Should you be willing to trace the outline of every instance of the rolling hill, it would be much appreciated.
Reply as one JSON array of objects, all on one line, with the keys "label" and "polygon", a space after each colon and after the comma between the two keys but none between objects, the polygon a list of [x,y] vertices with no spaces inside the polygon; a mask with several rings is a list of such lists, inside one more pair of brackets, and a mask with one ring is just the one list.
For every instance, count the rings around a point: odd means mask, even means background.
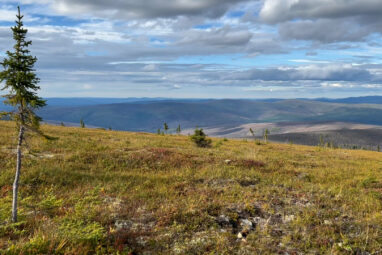
[{"label": "rolling hill", "polygon": [[[215,127],[235,127],[250,123],[273,122],[317,122],[334,121],[381,125],[382,121],[382,106],[380,105],[382,97],[361,97],[357,98],[335,99],[295,100],[283,100],[279,99],[263,100],[253,100],[231,99],[220,100],[204,99],[190,99],[142,98],[115,99],[111,98],[47,98],[48,106],[42,109],[39,113],[45,121],[52,122],[78,123],[81,118],[89,125],[120,130],[154,132],[164,124],[165,120],[174,129],[179,123],[184,128],[193,128],[197,126],[208,128]],[[4,105],[0,104],[0,111],[5,109]]]},{"label": "rolling hill", "polygon": [[324,98],[314,99],[315,101],[326,102],[336,103],[355,104],[382,104],[382,97],[380,96],[366,96],[364,97],[353,97],[338,99],[332,99]]},{"label": "rolling hill", "polygon": [[[270,131],[269,139],[276,142],[301,144],[306,145],[330,144],[332,146],[347,148],[353,148],[373,150],[379,150],[382,146],[382,126],[374,125],[350,123],[346,122],[281,122],[279,123],[255,123],[245,124],[235,127],[223,128],[225,127],[206,128],[204,131],[208,134],[215,137],[234,138],[239,138],[263,140],[263,133],[266,128]],[[182,134],[192,134],[194,129],[185,129]],[[250,128],[254,131],[255,137],[249,132]]]},{"label": "rolling hill", "polygon": [[179,124],[186,129],[197,126],[204,127],[210,127],[221,126],[226,127],[257,122],[279,122],[302,121],[339,121],[381,125],[382,121],[382,105],[355,105],[328,103],[304,100],[284,100],[272,102],[263,102],[251,100],[226,100],[213,100],[190,102],[164,101],[156,102],[111,104],[74,107],[46,107],[39,112],[46,121],[60,121],[78,123],[82,117],[87,124],[102,127],[111,127],[118,130],[143,131],[153,132],[166,121],[173,127]]},{"label": "rolling hill", "polygon": [[[163,123],[167,122],[170,127],[170,132],[175,132],[176,127],[180,124],[185,134],[191,133],[195,127],[202,127],[212,136],[243,138],[250,138],[248,132],[250,127],[256,130],[259,137],[265,128],[272,129],[270,138],[275,141],[282,142],[291,142],[309,145],[316,145],[321,136],[325,136],[325,140],[339,146],[353,146],[375,149],[382,144],[382,135],[380,131],[382,123],[382,113],[381,96],[340,99],[319,99],[309,100],[305,99],[293,100],[270,99],[262,100],[227,99],[222,100],[202,99],[130,98],[126,99],[100,98],[48,98],[48,106],[38,112],[46,122],[54,124],[64,123],[68,126],[78,126],[80,119],[83,119],[88,127],[110,128],[116,130],[154,132],[163,127]],[[309,125],[316,128],[301,130],[304,126]],[[370,127],[358,129],[359,124],[368,125]],[[291,130],[294,132],[277,132],[280,130]],[[340,130],[337,125],[339,122],[343,123]]]},{"label": "rolling hill", "polygon": [[0,255],[24,254],[253,254],[378,254],[382,246],[381,228],[382,224],[382,187],[381,154],[376,152],[347,150],[272,143],[267,144],[250,141],[228,140],[212,138],[212,148],[198,148],[185,136],[109,131],[94,129],[42,125],[42,129],[47,135],[55,136],[59,140],[45,141],[35,136],[28,136],[28,147],[24,150],[23,165],[20,183],[19,223],[10,223],[15,157],[14,153],[16,130],[12,123],[0,120]]},{"label": "rolling hill", "polygon": [[353,105],[321,102],[306,100],[283,100],[271,102],[266,102],[250,100],[214,100],[183,102],[167,101],[144,102],[144,104],[135,102],[131,103],[110,104],[75,107],[46,107],[39,112],[46,121],[59,121],[77,123],[82,117],[87,124],[106,128],[110,127],[119,130],[154,132],[166,122],[174,129],[179,123],[183,128],[206,127],[235,127],[243,124],[263,122],[309,122],[336,121],[369,124],[382,125],[382,105],[369,105],[361,104]]}]

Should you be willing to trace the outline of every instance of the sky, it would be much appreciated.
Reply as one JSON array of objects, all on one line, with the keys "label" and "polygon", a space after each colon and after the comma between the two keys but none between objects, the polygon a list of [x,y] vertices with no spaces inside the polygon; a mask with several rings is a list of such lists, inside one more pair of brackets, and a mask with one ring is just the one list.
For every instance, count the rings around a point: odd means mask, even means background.
[{"label": "sky", "polygon": [[37,57],[36,71],[41,81],[39,94],[44,97],[115,97],[120,98],[137,97],[204,98],[311,98],[323,97],[336,98],[371,95],[382,95],[382,1],[376,0],[161,0],[0,0],[0,59],[4,58],[6,50],[12,50],[13,42],[10,26],[13,26],[18,4],[24,16],[24,24],[33,43],[30,48],[33,55]]}]

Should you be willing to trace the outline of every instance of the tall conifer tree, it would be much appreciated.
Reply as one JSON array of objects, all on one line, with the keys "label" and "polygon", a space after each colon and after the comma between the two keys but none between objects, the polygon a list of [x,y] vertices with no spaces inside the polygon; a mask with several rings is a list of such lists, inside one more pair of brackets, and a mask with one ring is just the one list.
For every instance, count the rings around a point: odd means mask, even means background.
[{"label": "tall conifer tree", "polygon": [[3,90],[5,90],[7,94],[3,96],[5,99],[4,103],[13,106],[14,110],[10,112],[3,112],[2,115],[6,115],[16,122],[18,130],[17,159],[16,171],[13,186],[12,221],[17,223],[17,211],[18,191],[22,159],[22,148],[26,132],[31,131],[43,135],[39,128],[41,118],[34,114],[36,110],[46,105],[45,101],[37,95],[39,79],[36,75],[34,68],[37,58],[30,55],[28,47],[33,43],[26,38],[28,30],[23,27],[23,17],[20,13],[20,9],[18,6],[18,12],[15,26],[11,28],[15,43],[13,48],[13,52],[7,50],[6,56],[0,64],[5,68],[0,74],[0,82],[4,82]]}]

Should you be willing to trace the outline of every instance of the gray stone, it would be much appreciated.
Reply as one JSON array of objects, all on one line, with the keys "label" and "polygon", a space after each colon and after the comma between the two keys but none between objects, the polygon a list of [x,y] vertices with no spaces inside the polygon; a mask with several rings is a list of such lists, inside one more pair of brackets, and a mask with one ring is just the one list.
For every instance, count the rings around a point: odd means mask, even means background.
[{"label": "gray stone", "polygon": [[243,229],[250,230],[253,228],[253,224],[250,220],[246,219],[241,219],[240,221],[240,225],[241,225]]},{"label": "gray stone", "polygon": [[216,222],[221,226],[226,226],[230,225],[230,220],[228,216],[224,215],[221,215],[216,218]]}]

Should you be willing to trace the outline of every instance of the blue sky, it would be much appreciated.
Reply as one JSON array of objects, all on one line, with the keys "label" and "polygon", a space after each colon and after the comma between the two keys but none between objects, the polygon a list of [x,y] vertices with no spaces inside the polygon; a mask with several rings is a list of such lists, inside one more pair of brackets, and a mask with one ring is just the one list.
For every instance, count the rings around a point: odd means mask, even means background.
[{"label": "blue sky", "polygon": [[290,98],[313,97],[342,97],[372,95],[382,95],[382,1],[368,0],[207,0],[114,0],[0,0],[0,58],[4,57],[4,53],[13,48],[10,27],[14,21],[17,5],[20,5],[25,18],[24,22],[29,31],[29,38],[33,40],[32,52],[39,60],[36,66],[38,75],[41,79],[41,95],[45,97],[151,97],[198,98]]}]

